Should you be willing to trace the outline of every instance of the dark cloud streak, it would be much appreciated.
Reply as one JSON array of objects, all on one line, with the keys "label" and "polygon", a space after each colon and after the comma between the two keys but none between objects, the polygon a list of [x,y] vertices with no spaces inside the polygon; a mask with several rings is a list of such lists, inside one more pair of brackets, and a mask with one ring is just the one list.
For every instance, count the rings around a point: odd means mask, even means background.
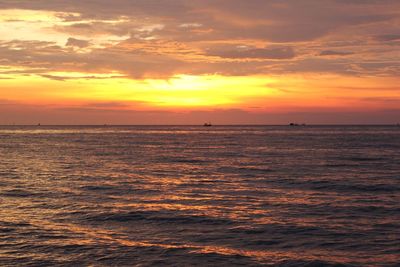
[{"label": "dark cloud streak", "polygon": [[[69,35],[64,47],[59,44],[36,41],[0,41],[0,62],[28,69],[43,69],[42,77],[62,80],[62,77],[49,76],[48,71],[77,71],[99,73],[117,72],[133,78],[154,77],[164,78],[176,74],[206,74],[221,73],[227,75],[241,75],[304,72],[321,72],[352,75],[381,75],[386,71],[388,75],[399,75],[399,66],[395,62],[400,60],[395,43],[400,40],[398,32],[398,21],[400,17],[400,2],[387,0],[309,0],[305,1],[293,0],[247,0],[115,0],[111,2],[107,0],[80,1],[44,0],[0,0],[0,9],[21,9],[63,12],[56,15],[67,24],[54,25],[50,30]],[[91,39],[100,35],[117,37],[126,39],[95,46]],[[236,46],[225,44],[234,42]],[[328,43],[335,43],[334,48]],[[181,25],[197,25],[191,27]]]}]

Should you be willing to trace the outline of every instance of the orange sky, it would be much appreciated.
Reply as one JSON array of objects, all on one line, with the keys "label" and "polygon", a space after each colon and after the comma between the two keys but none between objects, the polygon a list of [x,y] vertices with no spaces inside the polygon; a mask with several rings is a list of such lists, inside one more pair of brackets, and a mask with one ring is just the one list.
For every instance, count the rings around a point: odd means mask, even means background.
[{"label": "orange sky", "polygon": [[130,1],[126,0],[106,1],[101,0],[91,1],[8,1],[0,0],[0,124],[29,124],[38,122],[52,124],[195,124],[211,121],[221,124],[251,123],[264,124],[285,124],[290,121],[313,123],[396,123],[400,114],[400,2],[387,0],[377,1],[334,0],[284,1],[196,0],[192,1],[172,0]]}]

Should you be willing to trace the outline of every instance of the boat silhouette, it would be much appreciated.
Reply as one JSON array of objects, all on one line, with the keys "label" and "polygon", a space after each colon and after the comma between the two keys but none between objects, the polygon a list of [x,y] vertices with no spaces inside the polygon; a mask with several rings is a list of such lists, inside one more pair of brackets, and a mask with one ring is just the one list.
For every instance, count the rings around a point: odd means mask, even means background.
[{"label": "boat silhouette", "polygon": [[306,126],[306,124],[304,123],[301,124],[297,123],[290,123],[289,126]]}]

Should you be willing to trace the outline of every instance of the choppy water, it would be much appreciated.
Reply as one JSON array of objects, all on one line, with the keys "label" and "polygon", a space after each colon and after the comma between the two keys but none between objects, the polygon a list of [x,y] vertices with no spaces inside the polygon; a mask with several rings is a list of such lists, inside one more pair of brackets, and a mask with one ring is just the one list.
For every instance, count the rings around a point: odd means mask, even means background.
[{"label": "choppy water", "polygon": [[283,266],[328,266],[338,264],[353,266],[395,266],[400,263],[400,127],[339,126],[333,127],[187,127],[43,127],[0,127],[0,266],[238,266],[278,265]]}]

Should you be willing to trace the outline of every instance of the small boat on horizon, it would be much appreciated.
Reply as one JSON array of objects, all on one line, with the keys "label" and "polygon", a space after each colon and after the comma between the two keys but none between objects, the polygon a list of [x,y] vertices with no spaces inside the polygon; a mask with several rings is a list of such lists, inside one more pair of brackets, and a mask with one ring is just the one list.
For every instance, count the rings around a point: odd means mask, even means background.
[{"label": "small boat on horizon", "polygon": [[306,124],[305,123],[301,124],[297,123],[289,123],[289,126],[306,126]]},{"label": "small boat on horizon", "polygon": [[210,122],[208,123],[204,123],[204,125],[202,126],[207,127],[211,127],[212,125]]}]

